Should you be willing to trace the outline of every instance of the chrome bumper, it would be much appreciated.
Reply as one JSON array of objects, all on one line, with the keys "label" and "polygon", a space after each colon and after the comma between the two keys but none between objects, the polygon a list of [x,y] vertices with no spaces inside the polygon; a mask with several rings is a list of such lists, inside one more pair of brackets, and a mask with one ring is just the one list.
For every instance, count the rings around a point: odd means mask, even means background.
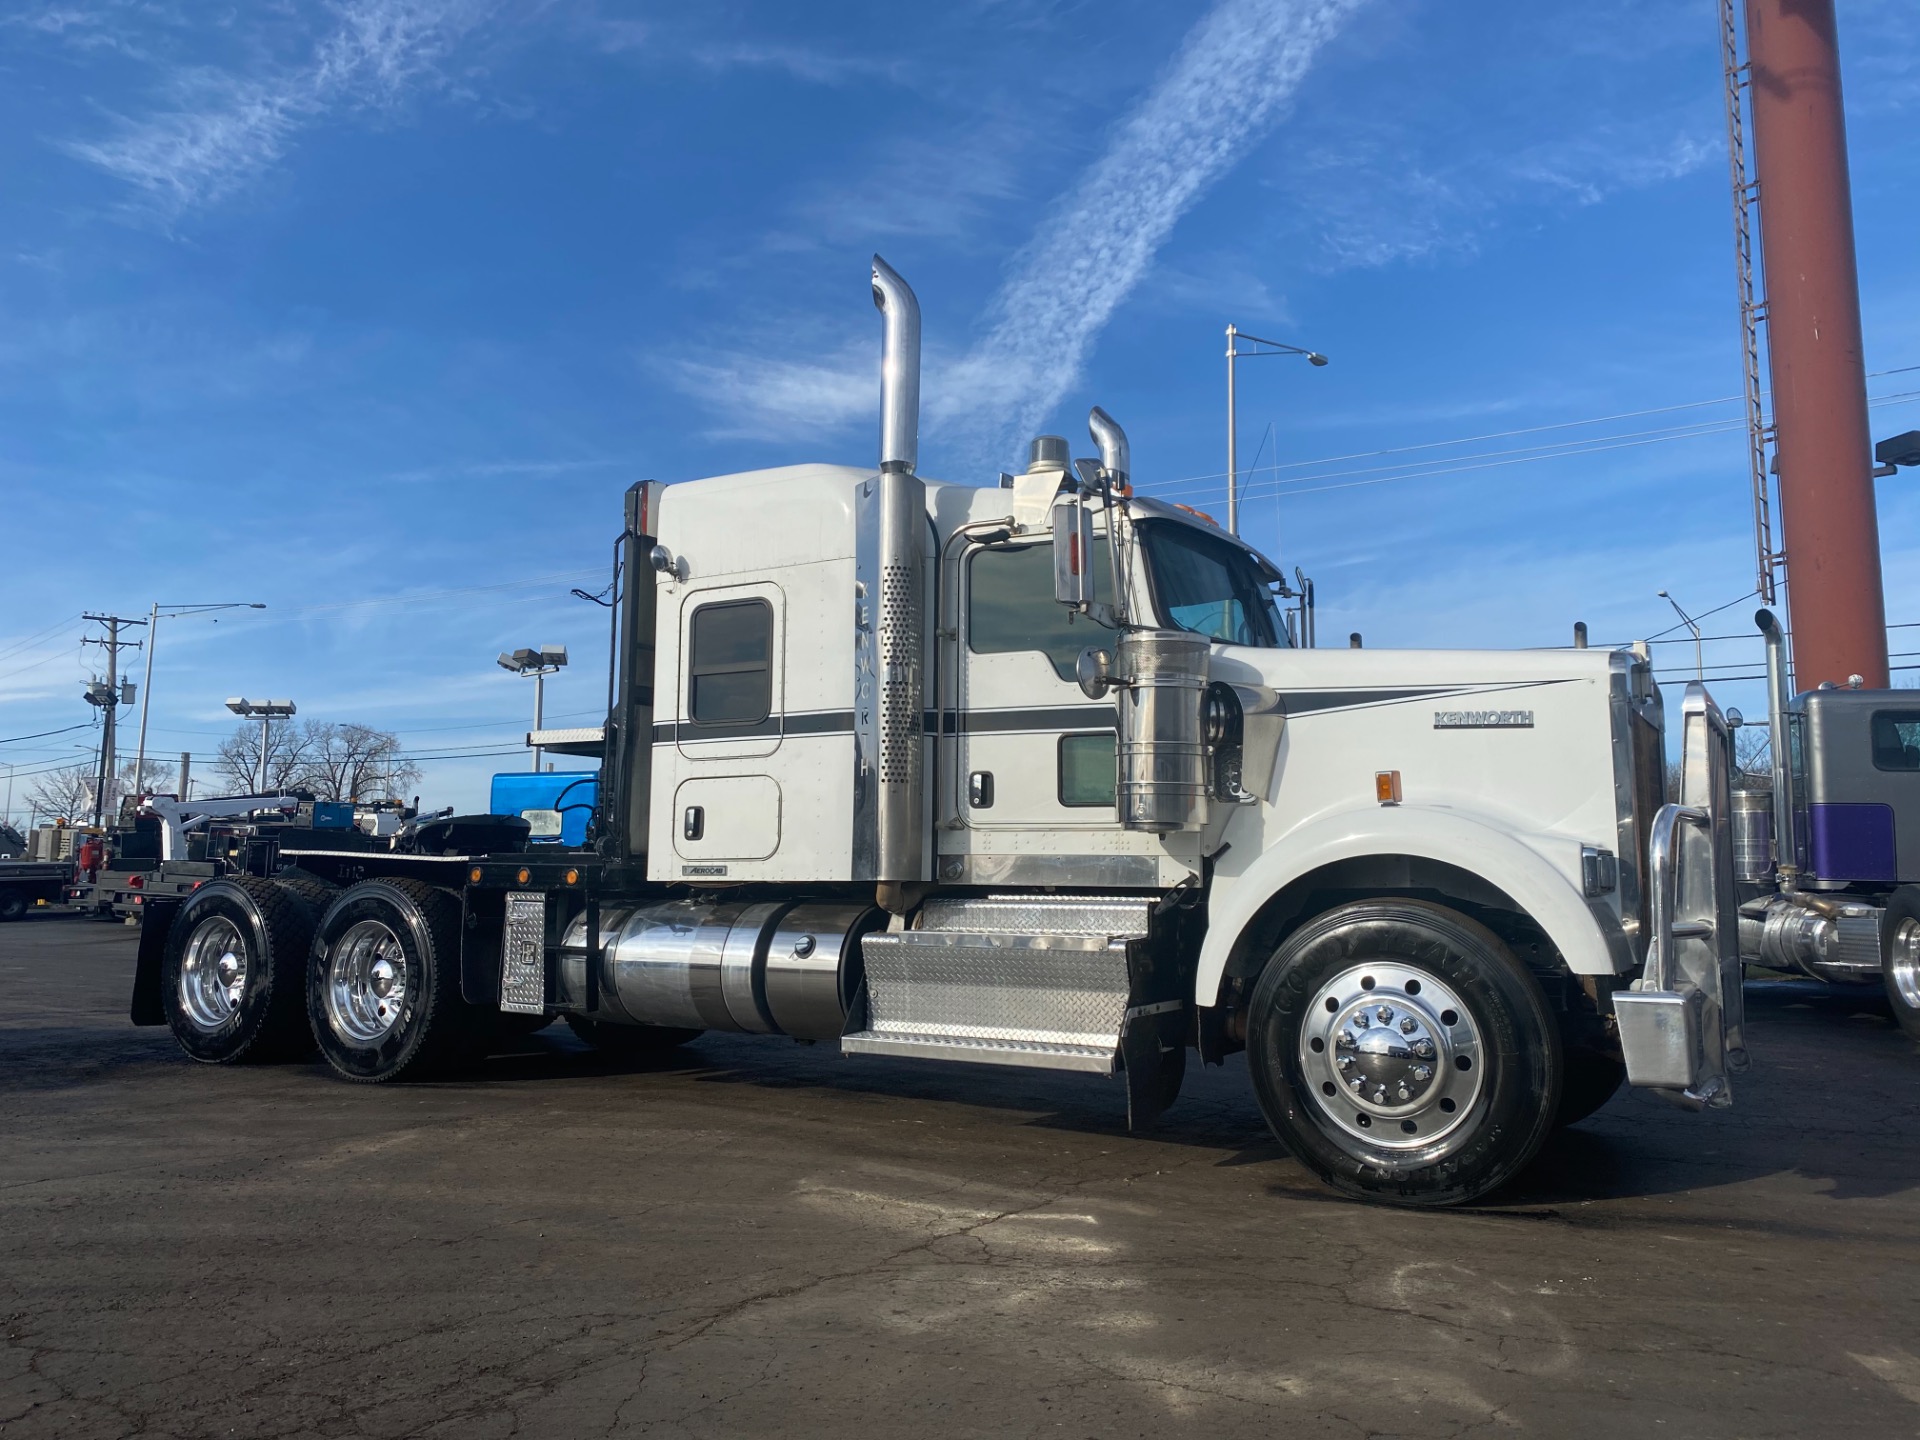
[{"label": "chrome bumper", "polygon": [[1718,707],[1700,683],[1689,684],[1682,707],[1682,775],[1680,803],[1664,805],[1655,817],[1648,840],[1649,930],[1644,971],[1631,989],[1613,996],[1618,1031],[1630,1085],[1659,1090],[1689,1108],[1724,1108],[1732,1103],[1730,1075],[1745,1070],[1749,1063],[1743,1040],[1743,998],[1731,826],[1731,733]]}]

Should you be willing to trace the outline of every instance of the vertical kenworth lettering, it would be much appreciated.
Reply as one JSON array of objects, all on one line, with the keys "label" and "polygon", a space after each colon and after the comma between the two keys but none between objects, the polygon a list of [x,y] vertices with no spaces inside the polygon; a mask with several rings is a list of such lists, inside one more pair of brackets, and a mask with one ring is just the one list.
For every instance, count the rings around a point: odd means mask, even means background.
[{"label": "vertical kenworth lettering", "polygon": [[[381,1083],[444,1071],[504,1035],[561,1019],[593,1047],[660,1053],[714,1030],[830,1043],[854,1066],[877,1056],[1104,1076],[1134,1129],[1162,1124],[1188,1068],[1242,1053],[1260,1107],[1288,1151],[1341,1191],[1402,1206],[1472,1202],[1517,1174],[1547,1137],[1632,1083],[1694,1108],[1728,1106],[1741,1068],[1740,951],[1825,976],[1889,966],[1920,1013],[1920,866],[1878,796],[1920,773],[1920,710],[1833,692],[1775,704],[1775,788],[1762,802],[1731,789],[1731,717],[1697,684],[1678,701],[1680,788],[1667,802],[1665,711],[1645,651],[1311,649],[1310,606],[1270,559],[1199,513],[1136,494],[1125,431],[1096,407],[1086,457],[1056,434],[1034,438],[1022,474],[953,484],[919,475],[920,310],[908,284],[876,256],[869,277],[882,328],[879,453],[873,465],[809,464],[630,488],[619,508],[605,724],[529,734],[529,744],[601,766],[536,813],[435,818],[377,838],[312,822],[257,841],[233,873],[147,907],[134,1012],[210,1063],[317,1046],[342,1076]],[[162,843],[178,849],[193,818],[173,816]]]}]

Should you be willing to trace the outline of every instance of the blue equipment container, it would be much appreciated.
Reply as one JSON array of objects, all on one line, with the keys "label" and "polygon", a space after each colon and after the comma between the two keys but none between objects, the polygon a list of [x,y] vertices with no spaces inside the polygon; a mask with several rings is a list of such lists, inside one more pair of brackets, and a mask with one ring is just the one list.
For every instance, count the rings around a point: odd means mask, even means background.
[{"label": "blue equipment container", "polygon": [[585,846],[589,816],[597,803],[598,771],[577,772],[518,772],[497,774],[492,777],[490,814],[524,817],[531,826],[530,843],[576,847]]}]

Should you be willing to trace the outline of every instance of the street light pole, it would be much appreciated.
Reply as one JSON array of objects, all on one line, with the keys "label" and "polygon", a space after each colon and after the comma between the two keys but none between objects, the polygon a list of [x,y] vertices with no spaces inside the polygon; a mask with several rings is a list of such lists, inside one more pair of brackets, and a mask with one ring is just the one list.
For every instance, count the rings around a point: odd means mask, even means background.
[{"label": "street light pole", "polygon": [[1696,679],[1704,684],[1704,672],[1702,654],[1702,638],[1700,626],[1678,603],[1666,590],[1657,591],[1659,598],[1665,598],[1680,617],[1683,623],[1691,632],[1694,638],[1696,654]]},{"label": "street light pole", "polygon": [[145,674],[141,696],[141,712],[138,736],[135,788],[136,794],[144,794],[144,761],[148,715],[150,707],[154,652],[157,644],[157,621],[165,610],[167,618],[176,618],[187,614],[237,608],[266,609],[265,603],[247,602],[159,606],[156,601],[151,609],[146,640]]},{"label": "street light pole", "polygon": [[[1328,362],[1327,357],[1319,352],[1247,334],[1230,323],[1226,328],[1227,402],[1227,531],[1238,535],[1237,411],[1235,363],[1238,359],[1287,354],[1304,356],[1314,367],[1324,367]],[[1238,345],[1243,340],[1256,348],[1243,350]]]},{"label": "street light pole", "polygon": [[[496,662],[504,669],[523,676],[531,676],[535,682],[533,733],[538,733],[543,727],[543,696],[544,678],[567,665],[568,657],[565,646],[543,646],[537,649],[526,647],[499,654]],[[532,769],[536,774],[541,770],[543,749],[535,744],[532,748]]]},{"label": "street light pole", "polygon": [[231,712],[242,717],[257,715],[261,721],[260,750],[256,773],[256,794],[265,795],[267,791],[270,720],[273,716],[290,717],[297,713],[297,706],[292,700],[267,700],[256,702],[243,697],[231,697],[224,703]]}]

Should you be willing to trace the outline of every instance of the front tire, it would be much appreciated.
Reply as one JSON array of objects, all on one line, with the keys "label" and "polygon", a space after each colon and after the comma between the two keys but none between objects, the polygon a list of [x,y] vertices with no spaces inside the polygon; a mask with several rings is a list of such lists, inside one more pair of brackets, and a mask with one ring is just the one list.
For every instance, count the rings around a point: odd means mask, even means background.
[{"label": "front tire", "polygon": [[1890,897],[1882,919],[1883,976],[1888,1003],[1896,1019],[1909,1039],[1920,1042],[1920,887],[1902,886]]},{"label": "front tire", "polygon": [[184,1052],[203,1063],[224,1064],[296,1058],[312,1051],[302,992],[305,966],[317,914],[303,899],[257,877],[239,876],[213,880],[190,894],[171,928],[162,963],[162,998],[169,1029]]},{"label": "front tire", "polygon": [[1281,944],[1254,986],[1248,1023],[1249,1055],[1256,1091],[1268,1122],[1288,1150],[1336,1190],[1371,1200],[1408,1206],[1455,1205],[1478,1199],[1510,1180],[1533,1158],[1557,1117],[1562,1072],[1558,1029],[1537,981],[1490,930],[1457,912],[1419,900],[1387,899],[1350,903],[1310,920]]},{"label": "front tire", "polygon": [[418,1079],[442,1073],[470,1057],[486,1034],[484,1012],[466,1003],[460,995],[460,907],[451,895],[418,881],[375,878],[355,884],[339,894],[318,924],[307,971],[306,1008],[312,1031],[328,1064],[345,1079],[366,1084]]}]

